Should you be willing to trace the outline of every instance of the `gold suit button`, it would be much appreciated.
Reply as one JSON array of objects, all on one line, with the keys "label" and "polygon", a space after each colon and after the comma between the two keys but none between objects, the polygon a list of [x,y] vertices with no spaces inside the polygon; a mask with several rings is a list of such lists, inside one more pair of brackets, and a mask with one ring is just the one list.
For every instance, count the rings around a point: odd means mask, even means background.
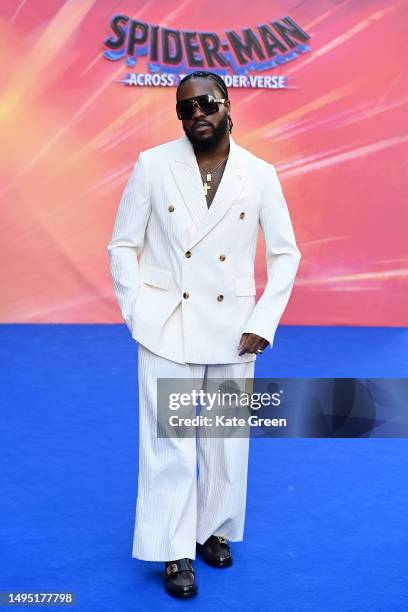
[{"label": "gold suit button", "polygon": [[190,258],[192,254],[191,251],[187,251],[185,254],[186,257],[189,258]]},{"label": "gold suit button", "polygon": [[169,213],[170,212],[173,212],[175,209],[176,208],[172,205],[171,204],[168,208]]},{"label": "gold suit button", "polygon": [[244,219],[245,215],[245,212],[241,212],[240,215],[240,219]]},{"label": "gold suit button", "polygon": [[188,292],[184,292],[183,294],[183,298],[186,299],[190,298],[189,297],[189,293]]},{"label": "gold suit button", "polygon": [[223,301],[224,297],[222,294],[220,294],[217,296],[217,300],[220,302]]},{"label": "gold suit button", "polygon": [[220,261],[224,261],[226,257],[224,256],[226,255],[223,254],[219,255],[219,257]]}]

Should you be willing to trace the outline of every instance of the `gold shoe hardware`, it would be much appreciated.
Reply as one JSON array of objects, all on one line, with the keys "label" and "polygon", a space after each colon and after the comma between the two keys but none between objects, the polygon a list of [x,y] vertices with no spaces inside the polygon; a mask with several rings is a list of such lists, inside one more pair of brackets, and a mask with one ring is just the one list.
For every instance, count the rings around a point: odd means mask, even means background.
[{"label": "gold shoe hardware", "polygon": [[166,570],[166,573],[169,575],[174,572],[178,571],[178,567],[176,563],[169,565]]}]

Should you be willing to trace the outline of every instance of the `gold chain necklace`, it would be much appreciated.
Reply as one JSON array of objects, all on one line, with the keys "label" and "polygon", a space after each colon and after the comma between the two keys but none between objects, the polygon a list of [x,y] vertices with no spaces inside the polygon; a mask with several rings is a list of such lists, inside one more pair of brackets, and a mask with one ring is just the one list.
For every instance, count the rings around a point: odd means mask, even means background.
[{"label": "gold chain necklace", "polygon": [[[199,167],[201,177],[203,181],[204,194],[207,196],[208,190],[211,189],[211,185],[207,184],[212,181],[213,176],[218,170],[224,162],[228,159],[229,155],[227,155],[216,167],[211,170],[207,170],[203,169],[203,173]],[[206,178],[205,180],[203,174],[206,174]]]}]

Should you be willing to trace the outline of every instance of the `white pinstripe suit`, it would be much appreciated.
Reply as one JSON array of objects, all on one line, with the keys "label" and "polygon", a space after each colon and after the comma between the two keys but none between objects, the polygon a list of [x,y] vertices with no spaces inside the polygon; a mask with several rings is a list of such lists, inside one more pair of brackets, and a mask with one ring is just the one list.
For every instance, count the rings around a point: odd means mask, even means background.
[{"label": "white pinstripe suit", "polygon": [[[174,560],[186,557],[194,559],[196,542],[203,543],[211,535],[221,535],[233,541],[243,540],[246,499],[249,438],[213,438],[197,437],[197,449],[195,438],[160,438],[156,437],[157,397],[156,378],[188,378],[199,387],[204,378],[253,378],[255,362],[204,365],[200,364],[180,364],[156,355],[143,346],[139,345],[138,375],[139,379],[139,469],[137,504],[132,556],[143,560],[158,561]],[[199,479],[196,475],[196,462],[198,458]]]},{"label": "white pinstripe suit", "polygon": [[[196,481],[196,447],[194,438],[156,438],[157,407],[156,396],[156,378],[203,379],[207,377],[252,378],[256,356],[248,353],[240,356],[237,349],[242,333],[253,332],[273,343],[276,328],[288,301],[300,259],[285,199],[274,167],[241,147],[230,136],[230,153],[219,187],[208,210],[195,154],[187,136],[142,152],[127,183],[117,212],[112,238],[108,246],[113,284],[122,315],[134,339],[139,342],[139,383],[140,445],[138,495],[132,556],[145,560],[166,561],[195,556],[195,541],[202,543],[211,535],[221,535],[233,541],[243,540],[249,438],[198,438],[199,477]],[[265,236],[268,282],[260,299],[255,303],[254,262],[259,224]]]},{"label": "white pinstripe suit", "polygon": [[[254,354],[239,355],[237,349],[242,332],[253,332],[273,343],[276,328],[290,296],[300,258],[287,206],[274,166],[241,147],[230,137],[230,152],[222,178],[211,205],[208,210],[194,150],[186,135],[180,138],[149,149],[141,153],[124,191],[117,213],[112,238],[108,246],[114,288],[122,314],[134,338],[155,353],[180,363],[236,363],[254,360]],[[260,224],[265,238],[268,281],[262,296],[255,305],[254,262]]]}]

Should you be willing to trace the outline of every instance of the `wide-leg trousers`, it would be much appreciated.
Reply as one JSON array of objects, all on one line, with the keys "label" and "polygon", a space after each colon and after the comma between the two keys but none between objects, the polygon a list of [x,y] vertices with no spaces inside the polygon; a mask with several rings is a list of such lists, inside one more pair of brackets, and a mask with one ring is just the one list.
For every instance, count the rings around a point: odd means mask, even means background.
[{"label": "wide-leg trousers", "polygon": [[156,355],[139,343],[138,354],[139,407],[139,471],[132,557],[149,561],[167,561],[185,558],[196,559],[196,542],[203,544],[211,535],[222,535],[232,541],[243,541],[246,504],[249,436],[237,437],[157,437],[157,378],[187,378],[195,388],[201,388],[207,378],[253,379],[255,361],[226,364],[181,364]]}]

